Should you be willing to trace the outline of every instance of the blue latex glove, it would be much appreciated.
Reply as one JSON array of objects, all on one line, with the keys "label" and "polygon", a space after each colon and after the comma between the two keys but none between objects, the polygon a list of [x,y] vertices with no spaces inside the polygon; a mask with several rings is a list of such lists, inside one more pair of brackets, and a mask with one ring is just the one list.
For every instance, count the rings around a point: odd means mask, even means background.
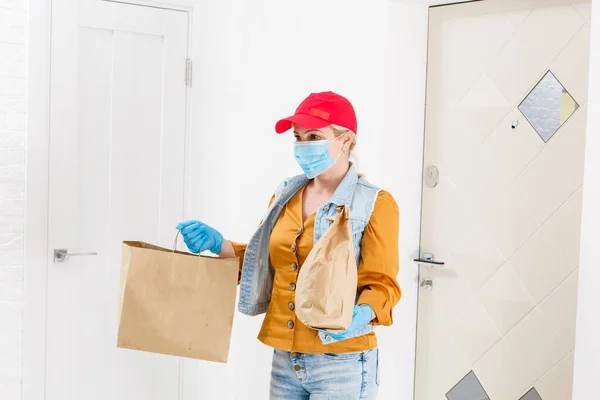
[{"label": "blue latex glove", "polygon": [[374,319],[375,315],[371,306],[366,304],[362,304],[357,306],[357,305],[354,306],[353,317],[350,326],[345,330],[337,333],[325,332],[336,340],[341,340],[348,339],[354,331],[355,331],[366,326]]},{"label": "blue latex glove", "polygon": [[180,231],[185,243],[189,250],[191,252],[195,254],[208,250],[218,256],[221,252],[223,237],[217,230],[199,221],[191,220],[177,224],[176,229]]}]

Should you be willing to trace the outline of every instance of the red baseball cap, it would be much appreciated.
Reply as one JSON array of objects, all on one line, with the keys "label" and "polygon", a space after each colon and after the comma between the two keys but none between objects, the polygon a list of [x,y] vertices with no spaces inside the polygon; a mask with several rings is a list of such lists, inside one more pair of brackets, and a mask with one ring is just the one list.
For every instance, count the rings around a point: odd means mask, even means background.
[{"label": "red baseball cap", "polygon": [[275,129],[278,134],[288,131],[292,126],[295,123],[309,129],[319,129],[331,125],[338,125],[357,133],[357,121],[355,112],[351,103],[345,97],[330,91],[329,92],[311,93],[298,107],[294,115],[280,120],[275,124]]}]

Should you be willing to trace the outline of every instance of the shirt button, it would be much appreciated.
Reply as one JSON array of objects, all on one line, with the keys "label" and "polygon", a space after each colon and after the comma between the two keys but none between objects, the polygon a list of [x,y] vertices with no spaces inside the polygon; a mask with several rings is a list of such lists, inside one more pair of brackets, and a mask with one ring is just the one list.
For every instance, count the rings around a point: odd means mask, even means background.
[{"label": "shirt button", "polygon": [[298,267],[296,263],[293,263],[291,267],[293,271],[295,271],[299,268]]},{"label": "shirt button", "polygon": [[288,305],[289,309],[293,311],[295,308],[295,306],[293,302],[290,302]]},{"label": "shirt button", "polygon": [[296,246],[294,243],[291,247],[291,251],[295,253],[296,251]]},{"label": "shirt button", "polygon": [[294,359],[298,357],[298,353],[296,352],[292,352],[291,354],[291,358]]},{"label": "shirt button", "polygon": [[329,205],[328,205],[324,207],[324,211],[329,211],[329,207],[330,209]]},{"label": "shirt button", "polygon": [[294,322],[290,320],[289,320],[287,324],[287,326],[289,329],[293,329],[294,327]]},{"label": "shirt button", "polygon": [[302,228],[301,227],[297,229],[297,233],[299,236],[302,232]]},{"label": "shirt button", "polygon": [[295,283],[291,283],[290,286],[290,290],[295,291],[296,289],[296,285]]},{"label": "shirt button", "polygon": [[297,372],[301,370],[301,367],[299,365],[295,365],[294,368],[295,371]]},{"label": "shirt button", "polygon": [[327,335],[325,337],[325,341],[327,342],[331,342],[332,339],[331,336]]}]

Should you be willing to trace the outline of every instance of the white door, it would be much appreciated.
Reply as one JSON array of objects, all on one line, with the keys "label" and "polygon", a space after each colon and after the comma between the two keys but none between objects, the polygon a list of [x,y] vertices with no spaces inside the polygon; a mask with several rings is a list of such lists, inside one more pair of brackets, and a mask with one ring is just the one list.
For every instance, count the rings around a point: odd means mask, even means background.
[{"label": "white door", "polygon": [[120,241],[125,240],[141,240],[165,246],[172,246],[177,221],[183,217],[187,90],[186,83],[186,61],[188,46],[188,13],[184,12],[94,0],[53,0],[52,18],[51,89],[49,175],[49,257],[55,249],[96,252],[96,256],[76,255],[63,262],[49,262],[47,287],[46,400],[117,400],[178,399],[180,386],[180,362],[178,358],[116,348],[118,290],[120,261]]},{"label": "white door", "polygon": [[421,258],[428,254],[445,265],[421,263],[417,337],[416,400],[571,400],[584,150],[591,4],[570,0],[492,0],[430,9],[430,27],[421,239]]}]

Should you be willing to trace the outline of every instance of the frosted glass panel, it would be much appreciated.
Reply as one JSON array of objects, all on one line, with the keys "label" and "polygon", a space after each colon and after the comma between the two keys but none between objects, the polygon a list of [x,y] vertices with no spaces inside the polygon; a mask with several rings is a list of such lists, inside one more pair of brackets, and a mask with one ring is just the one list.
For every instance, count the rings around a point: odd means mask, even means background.
[{"label": "frosted glass panel", "polygon": [[484,389],[473,371],[471,371],[453,388],[446,394],[447,400],[490,400]]},{"label": "frosted glass panel", "polygon": [[566,121],[579,107],[579,105],[562,85],[551,71],[548,71],[518,107],[521,112],[532,125],[544,142],[548,142]]},{"label": "frosted glass panel", "polygon": [[519,399],[521,400],[542,400],[540,396],[535,388],[533,388],[528,392],[524,395],[524,396]]}]

